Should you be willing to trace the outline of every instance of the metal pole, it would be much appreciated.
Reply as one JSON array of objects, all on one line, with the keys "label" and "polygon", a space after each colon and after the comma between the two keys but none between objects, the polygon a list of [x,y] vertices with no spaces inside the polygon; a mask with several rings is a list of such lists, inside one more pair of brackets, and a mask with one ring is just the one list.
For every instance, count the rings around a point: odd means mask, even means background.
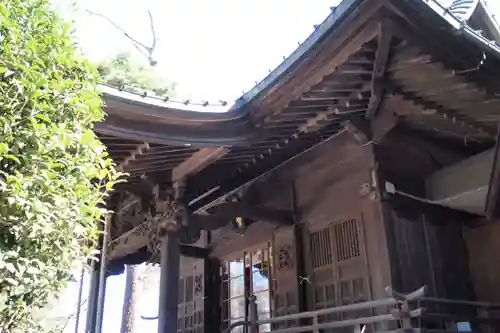
[{"label": "metal pole", "polygon": [[133,332],[134,322],[135,307],[134,290],[134,285],[136,277],[135,267],[128,265],[126,267],[126,277],[124,297],[123,303],[121,328],[120,333],[124,333]]},{"label": "metal pole", "polygon": [[108,237],[110,225],[110,217],[111,217],[108,213],[105,217],[105,219],[102,248],[100,262],[99,282],[98,295],[96,307],[96,314],[95,333],[101,333],[102,329],[103,316],[104,310],[104,305],[106,289],[107,258],[107,247]]},{"label": "metal pole", "polygon": [[252,294],[249,298],[249,303],[248,308],[249,320],[248,318],[249,324],[249,333],[258,333],[259,331],[259,326],[256,324],[259,318],[258,317],[258,310],[256,300],[256,296]]},{"label": "metal pole", "polygon": [[75,323],[75,328],[74,332],[77,333],[79,332],[79,326],[80,318],[82,303],[83,286],[85,269],[86,268],[82,267],[80,276],[79,289],[78,294],[77,305]]},{"label": "metal pole", "polygon": [[[98,300],[96,308],[96,316],[95,314],[96,320],[94,333],[101,333],[102,331],[103,319],[104,309],[104,305],[106,290],[106,278],[104,278],[104,281],[100,281]],[[101,272],[105,270],[102,266],[101,271]]]},{"label": "metal pole", "polygon": [[[95,260],[93,257],[90,262],[91,269],[90,274],[90,279],[89,294],[87,302],[87,315],[86,322],[85,333],[95,333],[97,315],[97,311],[99,295],[99,289],[100,285],[99,281],[102,264],[102,259],[100,254],[99,256],[99,260]],[[104,242],[104,235],[101,235],[96,245],[96,249],[102,251]],[[99,231],[106,231],[106,225],[99,221],[98,224]]]},{"label": "metal pole", "polygon": [[161,269],[160,283],[158,333],[177,333],[178,303],[178,291],[180,271],[180,243],[178,237],[170,233],[167,233],[162,242],[161,249],[161,259],[160,263]]},{"label": "metal pole", "polygon": [[95,326],[96,322],[96,314],[97,302],[99,291],[99,285],[100,265],[100,261],[93,260],[91,266],[92,267],[90,275],[90,281],[88,301],[87,312],[86,324],[85,333],[94,333]]}]

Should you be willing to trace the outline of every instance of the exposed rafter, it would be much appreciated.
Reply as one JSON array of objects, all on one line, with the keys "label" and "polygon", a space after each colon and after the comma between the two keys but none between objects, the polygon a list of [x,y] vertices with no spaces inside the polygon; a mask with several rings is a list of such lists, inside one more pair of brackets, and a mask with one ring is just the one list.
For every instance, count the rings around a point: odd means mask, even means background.
[{"label": "exposed rafter", "polygon": [[326,74],[327,75],[346,62],[349,57],[359,51],[367,43],[373,40],[377,34],[376,25],[371,23],[356,28],[360,30],[351,32],[355,34],[350,40],[347,36],[339,39],[343,41],[342,47],[335,52],[335,56],[328,55],[328,58],[320,60],[314,69],[308,71],[306,78],[302,78],[296,86],[291,87],[291,90],[281,96],[266,106],[275,111],[268,114],[267,119],[271,118],[275,114],[279,113],[283,107],[296,100],[306,91],[310,90],[313,86],[321,82]]},{"label": "exposed rafter", "polygon": [[407,91],[396,83],[388,80],[387,90],[395,94],[401,95],[404,99],[412,101],[412,103],[419,106],[424,110],[431,110],[440,114],[444,117],[452,116],[458,120],[462,121],[463,123],[481,128],[484,132],[494,136],[497,134],[488,127],[484,127],[480,124],[478,124],[475,120],[463,115],[458,112],[454,110],[449,109],[442,105],[436,102],[427,100],[427,99],[419,95],[415,92]]},{"label": "exposed rafter", "polygon": [[327,110],[321,112],[316,115],[316,117],[309,119],[306,123],[299,127],[298,132],[308,132],[312,130],[316,130],[324,126],[326,124],[320,125],[320,122],[328,118],[333,114],[340,115],[344,112],[340,112],[340,108],[344,108],[349,106],[353,100],[359,100],[363,92],[367,91],[369,88],[368,83],[360,85],[360,88],[348,94],[347,96],[339,98],[335,104],[327,108]]},{"label": "exposed rafter", "polygon": [[127,157],[119,164],[117,169],[122,172],[126,170],[130,163],[135,160],[138,155],[142,155],[145,150],[149,149],[149,145],[148,142],[144,142],[136,147],[136,149],[130,153],[131,154]]}]

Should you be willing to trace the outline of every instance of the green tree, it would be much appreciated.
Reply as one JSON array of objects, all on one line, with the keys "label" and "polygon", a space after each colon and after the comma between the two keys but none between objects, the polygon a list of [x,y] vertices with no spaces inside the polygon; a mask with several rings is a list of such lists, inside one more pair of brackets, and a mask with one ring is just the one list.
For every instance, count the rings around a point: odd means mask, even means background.
[{"label": "green tree", "polygon": [[147,92],[160,97],[170,97],[174,95],[176,84],[169,81],[154,71],[154,67],[141,65],[139,61],[136,61],[129,53],[121,53],[112,59],[101,63],[97,67],[103,82],[110,85],[126,90],[139,93]]},{"label": "green tree", "polygon": [[118,175],[105,152],[105,148],[98,140],[92,130],[93,124],[104,119],[96,84],[99,73],[76,53],[69,27],[51,9],[48,0],[5,0],[0,2],[0,295],[0,333],[40,332],[33,318],[34,313],[45,305],[50,296],[57,295],[71,277],[71,269],[77,261],[87,259],[99,234],[97,227],[105,213],[103,203]]}]

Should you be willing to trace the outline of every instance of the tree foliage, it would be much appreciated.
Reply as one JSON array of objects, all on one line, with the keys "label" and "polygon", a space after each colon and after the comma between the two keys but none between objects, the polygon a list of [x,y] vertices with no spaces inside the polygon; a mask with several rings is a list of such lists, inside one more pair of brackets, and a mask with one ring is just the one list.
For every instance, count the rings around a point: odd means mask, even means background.
[{"label": "tree foliage", "polygon": [[105,153],[105,148],[97,139],[92,130],[92,124],[103,119],[100,96],[96,90],[97,71],[77,54],[71,38],[70,29],[50,8],[48,0],[5,0],[0,2],[0,327],[0,333],[40,331],[33,321],[33,313],[45,305],[49,297],[56,294],[66,285],[75,261],[87,258],[98,235],[97,227],[105,211],[101,207],[117,176],[111,161]]},{"label": "tree foliage", "polygon": [[97,67],[103,82],[110,85],[129,91],[140,93],[147,92],[160,97],[171,97],[175,92],[175,83],[170,82],[155,72],[153,67],[142,65],[137,61],[128,53],[121,53],[112,59],[101,63]]}]

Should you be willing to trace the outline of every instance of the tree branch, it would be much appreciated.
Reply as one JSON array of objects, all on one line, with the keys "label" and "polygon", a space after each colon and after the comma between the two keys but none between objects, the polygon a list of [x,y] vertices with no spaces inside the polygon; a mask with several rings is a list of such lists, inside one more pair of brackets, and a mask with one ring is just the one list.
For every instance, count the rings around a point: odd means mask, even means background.
[{"label": "tree branch", "polygon": [[143,55],[148,59],[150,66],[154,66],[158,63],[153,57],[154,52],[156,47],[156,41],[157,43],[156,35],[154,27],[154,23],[152,14],[150,10],[147,11],[150,20],[150,24],[153,40],[151,46],[148,46],[133,37],[125,30],[122,27],[106,16],[102,14],[94,12],[88,9],[84,9],[88,14],[96,16],[101,18],[105,20],[121,33],[132,42],[134,47]]},{"label": "tree branch", "polygon": [[156,36],[155,32],[154,25],[153,17],[150,10],[147,11],[147,12],[149,16],[150,20],[150,26],[152,34],[153,39],[151,49],[153,49],[154,50],[156,46]]}]

